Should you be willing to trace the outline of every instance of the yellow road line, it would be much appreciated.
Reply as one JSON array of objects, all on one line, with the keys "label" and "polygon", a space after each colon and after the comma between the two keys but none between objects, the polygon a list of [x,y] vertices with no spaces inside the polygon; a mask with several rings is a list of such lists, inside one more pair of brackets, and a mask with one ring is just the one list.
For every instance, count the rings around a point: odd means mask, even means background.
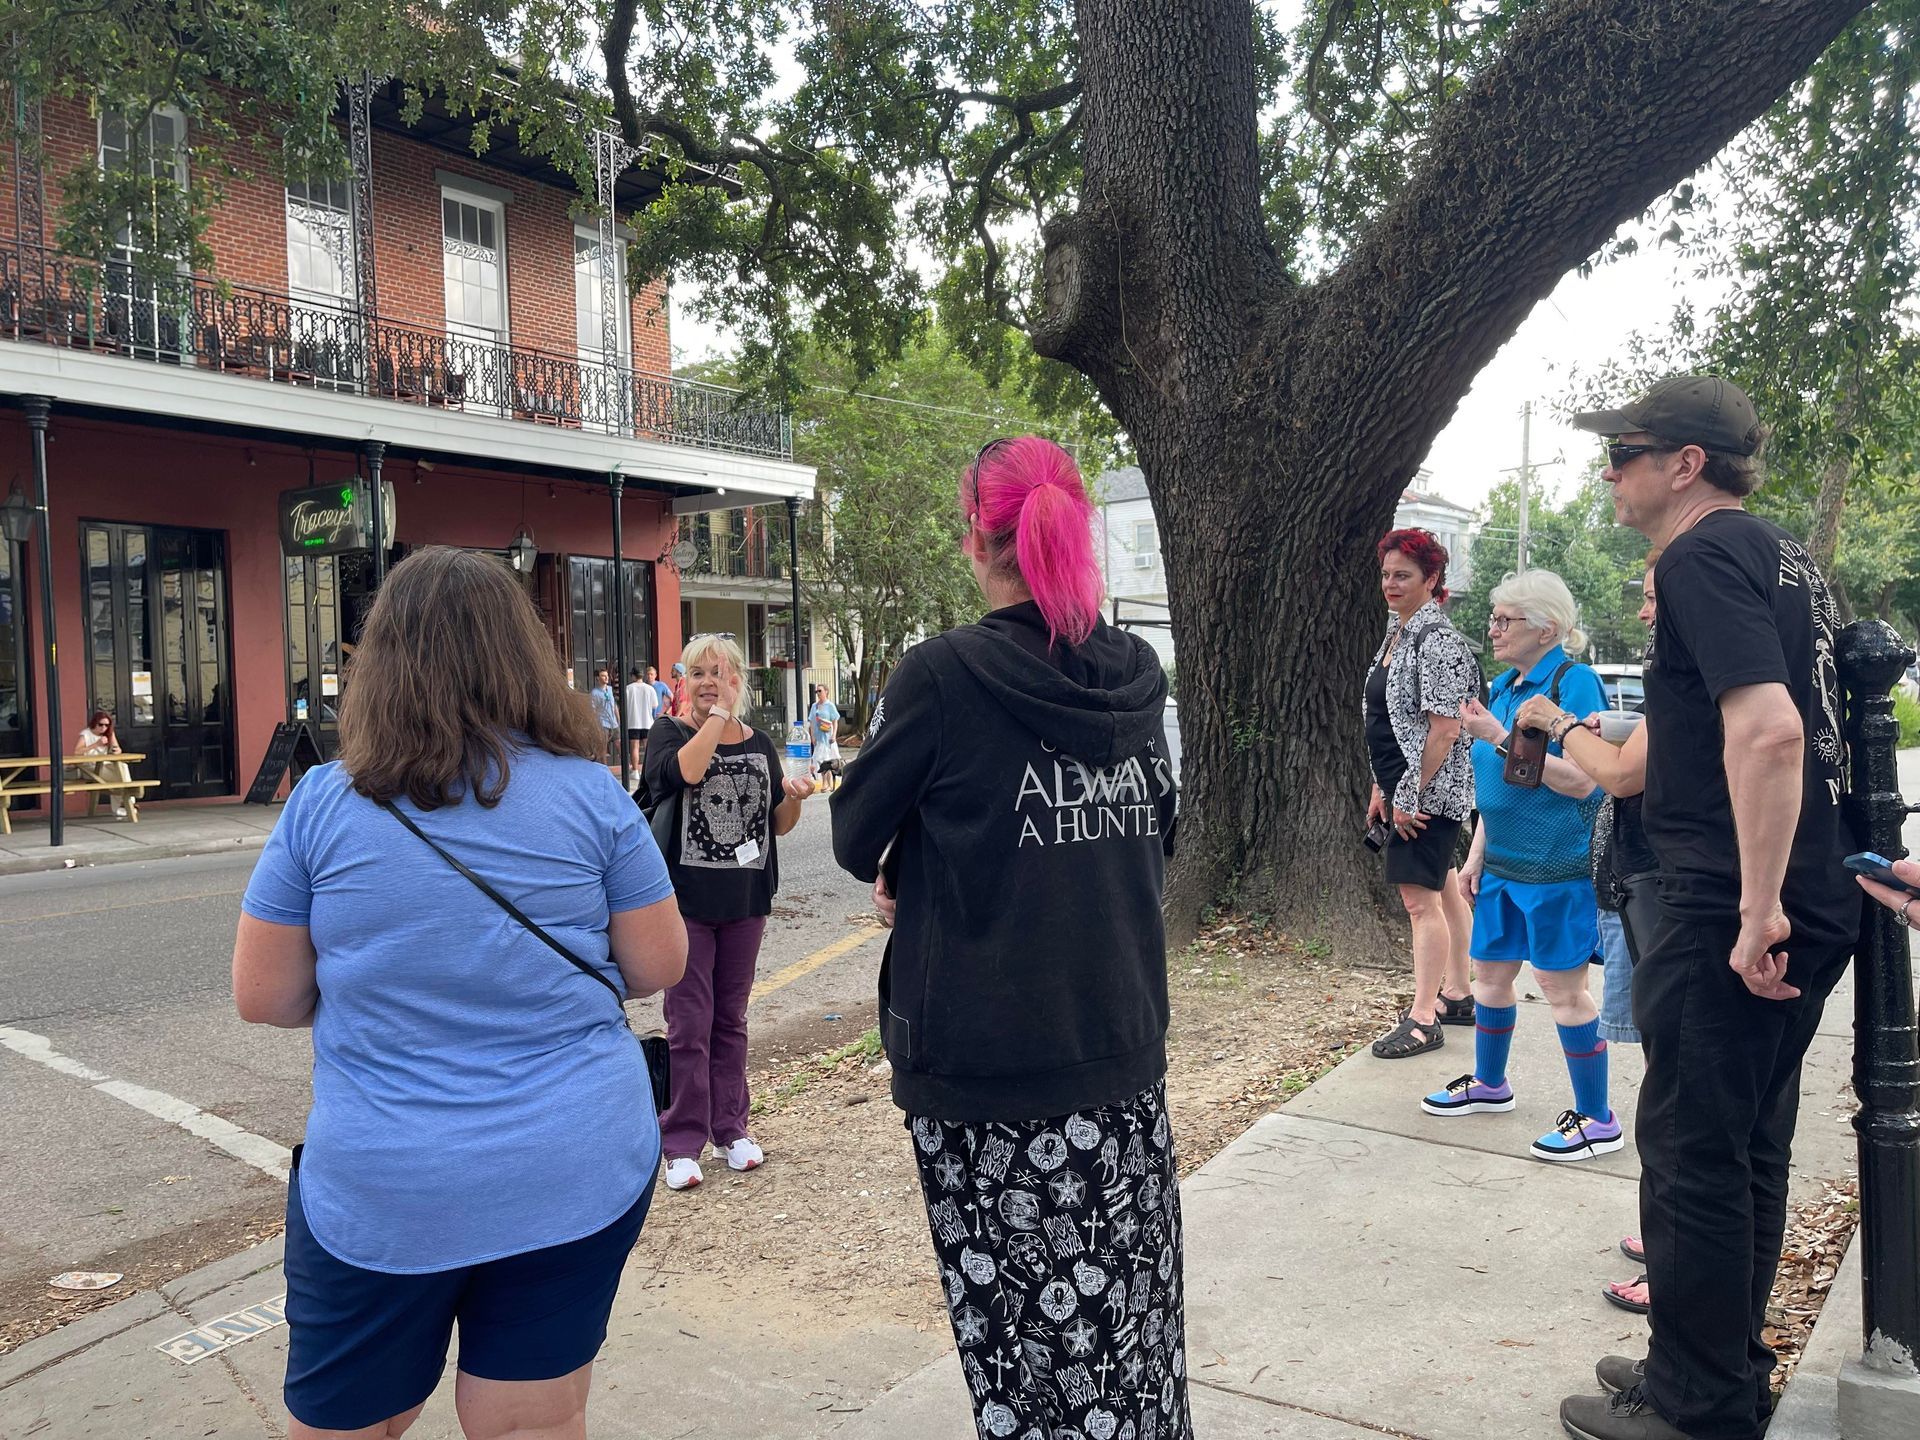
[{"label": "yellow road line", "polygon": [[756,984],[750,993],[749,1004],[755,1002],[858,948],[884,933],[883,929],[876,927],[854,931],[841,939],[775,972]]},{"label": "yellow road line", "polygon": [[12,917],[0,917],[0,924],[16,924],[42,920],[90,915],[132,909],[147,909],[159,905],[243,895],[245,890],[206,892],[134,902]]}]

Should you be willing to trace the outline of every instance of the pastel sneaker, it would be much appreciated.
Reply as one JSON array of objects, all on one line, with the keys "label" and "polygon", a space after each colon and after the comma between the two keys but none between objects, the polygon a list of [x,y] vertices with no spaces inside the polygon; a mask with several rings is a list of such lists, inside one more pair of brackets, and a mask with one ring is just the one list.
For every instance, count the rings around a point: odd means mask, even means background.
[{"label": "pastel sneaker", "polygon": [[716,1146],[716,1150],[723,1154],[730,1169],[736,1171],[748,1171],[759,1167],[764,1161],[764,1152],[750,1137],[741,1137],[722,1147]]},{"label": "pastel sneaker", "polygon": [[1532,1142],[1531,1151],[1534,1158],[1557,1163],[1584,1160],[1622,1149],[1624,1145],[1623,1127],[1611,1111],[1605,1121],[1597,1121],[1570,1108],[1561,1114],[1554,1130]]},{"label": "pastel sneaker", "polygon": [[1485,1086],[1470,1074],[1458,1077],[1443,1089],[1423,1097],[1420,1102],[1421,1108],[1430,1115],[1443,1116],[1512,1111],[1515,1107],[1515,1098],[1509,1082],[1504,1081],[1497,1087]]},{"label": "pastel sneaker", "polygon": [[669,1189],[677,1191],[696,1188],[702,1183],[704,1177],[698,1163],[690,1158],[682,1157],[667,1161],[664,1178]]}]

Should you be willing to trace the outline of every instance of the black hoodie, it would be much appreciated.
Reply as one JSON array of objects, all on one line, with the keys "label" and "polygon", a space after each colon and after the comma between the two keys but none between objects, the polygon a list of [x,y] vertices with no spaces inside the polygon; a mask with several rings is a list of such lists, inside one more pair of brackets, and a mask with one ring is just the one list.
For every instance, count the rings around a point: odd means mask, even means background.
[{"label": "black hoodie", "polygon": [[1164,1077],[1167,1004],[1161,898],[1176,800],[1164,737],[1165,674],[1147,642],[1101,622],[1084,644],[1051,646],[1038,607],[1027,601],[921,643],[905,654],[875,712],[867,738],[831,803],[836,859],[859,879],[873,881],[884,858],[899,910],[880,976],[880,1031],[893,1068],[893,1099],[909,1114],[968,1122],[1040,1119],[1130,1099]]}]

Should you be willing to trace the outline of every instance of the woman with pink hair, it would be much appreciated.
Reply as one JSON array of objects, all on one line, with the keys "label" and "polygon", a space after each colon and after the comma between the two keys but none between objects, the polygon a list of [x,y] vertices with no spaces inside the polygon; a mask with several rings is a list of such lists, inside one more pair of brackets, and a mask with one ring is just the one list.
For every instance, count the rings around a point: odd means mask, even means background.
[{"label": "woman with pink hair", "polygon": [[898,664],[832,806],[836,859],[874,889],[892,936],[880,978],[880,1032],[892,1066],[892,1094],[907,1118],[956,1341],[981,1435],[1128,1434],[1178,1440],[1192,1435],[1185,1381],[1181,1229],[1174,1151],[1164,1092],[1167,1003],[1161,894],[1176,805],[1164,733],[1166,678],[1150,645],[1100,620],[1101,582],[1085,485],[1071,459],[1053,443],[1031,436],[990,442],[961,477],[962,545],[990,611],[984,618],[914,646]]}]

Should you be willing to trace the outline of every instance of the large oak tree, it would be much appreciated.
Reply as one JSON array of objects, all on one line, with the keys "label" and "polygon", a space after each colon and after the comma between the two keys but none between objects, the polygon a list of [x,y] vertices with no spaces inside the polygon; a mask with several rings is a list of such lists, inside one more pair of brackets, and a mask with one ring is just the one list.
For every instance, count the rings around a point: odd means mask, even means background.
[{"label": "large oak tree", "polygon": [[[1250,0],[728,0],[445,0],[412,9],[364,0],[101,0],[96,6],[14,12],[83,18],[27,27],[25,48],[81,71],[138,57],[145,75],[168,75],[152,55],[230,37],[250,22],[349,28],[353,58],[481,99],[480,46],[513,62],[518,90],[504,116],[585,173],[579,127],[540,121],[565,90],[614,121],[676,179],[639,225],[635,275],[671,271],[737,324],[775,376],[798,323],[868,359],[899,346],[925,300],[908,245],[916,240],[942,264],[942,315],[990,362],[1007,360],[1014,327],[1073,384],[1090,385],[1136,445],[1160,520],[1181,669],[1187,817],[1169,901],[1176,935],[1214,901],[1235,900],[1302,924],[1371,917],[1374,881],[1357,838],[1364,768],[1356,732],[1359,677],[1381,622],[1370,548],[1419,462],[1482,367],[1558,280],[1769,108],[1868,5],[1862,0],[1314,0],[1293,36]],[[275,44],[303,83],[274,98],[308,117],[292,133],[315,137],[312,56],[341,50]],[[85,31],[106,10],[134,39]],[[246,82],[274,81],[229,43]],[[60,68],[50,60],[25,72],[39,84]]]}]

